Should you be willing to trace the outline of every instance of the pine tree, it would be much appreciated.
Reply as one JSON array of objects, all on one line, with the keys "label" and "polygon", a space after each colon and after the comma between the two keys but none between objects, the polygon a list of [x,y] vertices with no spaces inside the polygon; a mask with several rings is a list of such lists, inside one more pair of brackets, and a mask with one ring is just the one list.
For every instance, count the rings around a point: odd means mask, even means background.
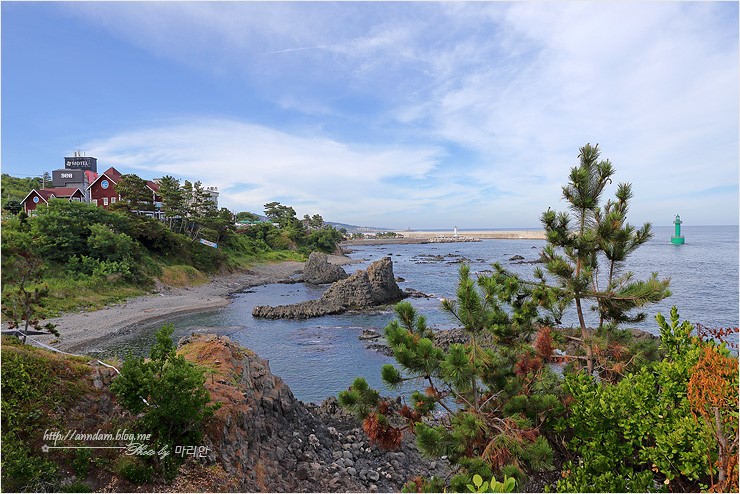
[{"label": "pine tree", "polygon": [[121,179],[115,186],[116,191],[120,196],[120,200],[111,206],[111,209],[117,209],[135,213],[153,211],[154,209],[154,199],[152,190],[148,188],[146,181],[134,174],[123,174]]},{"label": "pine tree", "polygon": [[[547,412],[561,407],[557,395],[557,380],[545,364],[552,351],[536,364],[532,363],[536,351],[528,340],[534,325],[517,323],[501,306],[509,299],[532,294],[529,286],[514,283],[502,290],[490,277],[480,276],[477,281],[472,280],[468,265],[461,265],[456,301],[444,300],[442,308],[460,321],[467,342],[453,344],[445,348],[436,343],[433,332],[407,301],[395,306],[396,318],[385,328],[385,335],[399,367],[388,364],[382,368],[382,379],[387,386],[397,390],[414,382],[425,389],[411,393],[411,404],[396,409],[362,378],[356,379],[350,389],[339,394],[340,403],[363,419],[363,428],[372,442],[389,449],[399,447],[404,431],[414,432],[419,450],[430,456],[445,456],[462,467],[461,473],[451,480],[452,490],[465,490],[474,475],[490,478],[494,473],[522,477],[525,470],[551,469],[552,451],[546,439],[539,434],[541,419]],[[436,409],[446,412],[442,419],[430,420]],[[532,364],[524,367],[518,364],[524,358]],[[547,382],[546,386],[536,386],[533,382]]]},{"label": "pine tree", "polygon": [[187,213],[186,208],[186,201],[183,190],[178,179],[168,175],[161,178],[159,182],[159,194],[162,198],[162,210],[168,222],[170,229],[174,229],[174,225],[177,220],[181,223]]},{"label": "pine tree", "polygon": [[[608,341],[618,324],[642,320],[646,315],[631,312],[669,296],[668,280],[659,280],[655,272],[647,281],[634,281],[632,273],[622,271],[629,255],[651,238],[650,223],[637,229],[625,221],[632,193],[630,184],[619,184],[615,198],[600,206],[603,193],[615,171],[609,160],[600,161],[598,146],[585,145],[580,151],[580,165],[572,169],[563,193],[575,220],[567,213],[546,212],[541,216],[549,241],[542,254],[546,269],[535,269],[534,281],[524,280],[495,263],[493,274],[471,279],[469,267],[463,264],[455,300],[443,300],[442,308],[459,320],[467,341],[444,348],[436,344],[433,332],[408,302],[396,305],[397,319],[386,327],[386,337],[399,367],[385,365],[381,376],[386,385],[397,390],[414,382],[426,386],[424,392],[413,391],[410,405],[396,409],[359,377],[348,390],[339,394],[340,403],[363,419],[363,428],[373,442],[388,448],[398,447],[405,431],[414,432],[420,451],[433,456],[445,455],[463,471],[451,480],[450,489],[464,490],[474,474],[490,479],[493,473],[521,477],[523,471],[550,469],[552,449],[540,431],[549,429],[564,410],[560,380],[546,364],[555,361],[553,325],[561,325],[564,312],[575,304],[587,369],[591,374],[603,357],[593,338],[600,337]],[[597,316],[595,330],[587,325],[587,303]],[[415,481],[408,489],[422,489],[430,486]],[[445,412],[440,419],[430,419],[440,407]],[[598,368],[603,378],[615,369]],[[615,360],[622,350],[612,345]]]},{"label": "pine tree", "polygon": [[[595,362],[593,332],[586,320],[586,302],[591,300],[599,317],[596,329],[601,334],[608,333],[620,323],[642,321],[646,313],[630,315],[630,311],[661,300],[670,295],[669,280],[659,280],[656,272],[647,281],[633,281],[633,273],[619,274],[628,255],[652,237],[650,223],[637,230],[625,221],[629,200],[632,196],[631,184],[619,184],[615,202],[608,201],[602,210],[600,206],[601,198],[615,171],[609,160],[599,160],[599,147],[588,144],[580,149],[579,165],[571,169],[569,183],[561,190],[576,221],[573,228],[570,215],[549,210],[542,215],[542,222],[546,230],[548,243],[543,253],[547,271],[554,276],[563,299],[574,303],[581,333],[581,343],[585,350],[586,369],[593,374]],[[605,283],[601,283],[599,269],[604,260],[609,268]]]}]

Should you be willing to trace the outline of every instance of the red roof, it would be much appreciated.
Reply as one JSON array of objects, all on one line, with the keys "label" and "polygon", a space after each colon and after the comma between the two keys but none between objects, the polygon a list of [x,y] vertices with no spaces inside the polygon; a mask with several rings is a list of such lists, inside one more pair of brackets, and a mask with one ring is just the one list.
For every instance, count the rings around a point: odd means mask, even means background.
[{"label": "red roof", "polygon": [[48,189],[44,189],[38,190],[34,189],[32,192],[34,191],[40,196],[47,201],[52,197],[57,195],[54,193],[55,189],[53,188],[46,188]]},{"label": "red roof", "polygon": [[93,182],[97,179],[98,175],[97,173],[90,170],[87,170],[83,173],[85,173],[87,180],[88,184]]},{"label": "red roof", "polygon": [[113,167],[111,167],[96,177],[95,180],[91,181],[87,189],[89,189],[99,180],[104,176],[105,176],[111,181],[115,184],[121,180],[122,176],[120,172]]},{"label": "red roof", "polygon": [[38,190],[34,189],[20,202],[25,202],[28,197],[35,193],[39,195],[44,201],[48,203],[49,199],[54,197],[59,198],[67,198],[71,197],[78,191],[84,196],[82,192],[79,188],[69,187],[61,187],[59,188],[49,188]]},{"label": "red roof", "polygon": [[156,193],[157,192],[158,192],[160,185],[150,180],[147,180],[146,183],[150,189]]},{"label": "red roof", "polygon": [[72,197],[75,193],[79,191],[81,196],[83,194],[79,188],[71,187],[60,187],[58,188],[48,188],[36,192],[43,193],[48,193],[49,195],[44,197],[47,199],[53,194],[54,197],[61,198],[67,198]]},{"label": "red roof", "polygon": [[121,180],[122,174],[119,172],[114,167],[110,167],[109,169],[102,173],[104,174],[115,183],[116,183]]}]

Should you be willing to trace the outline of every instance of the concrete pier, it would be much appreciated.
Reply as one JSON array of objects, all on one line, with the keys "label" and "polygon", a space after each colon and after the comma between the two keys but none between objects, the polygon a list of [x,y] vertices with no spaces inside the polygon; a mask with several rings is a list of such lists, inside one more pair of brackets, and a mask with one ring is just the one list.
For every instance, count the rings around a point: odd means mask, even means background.
[{"label": "concrete pier", "polygon": [[[457,230],[457,237],[464,237],[480,239],[529,239],[542,240],[546,239],[545,230],[525,230],[495,231],[491,230],[487,231],[463,231]],[[418,231],[396,231],[397,234],[401,235],[405,238],[414,239],[423,239],[427,240],[436,237],[448,236],[450,234],[446,232]]]},{"label": "concrete pier", "polygon": [[451,242],[476,241],[486,239],[500,239],[509,240],[514,239],[537,240],[546,240],[545,230],[476,231],[467,231],[461,232],[459,229],[455,237],[444,231],[396,231],[397,234],[403,237],[375,239],[371,238],[352,240],[342,242],[342,245],[372,245],[395,244],[407,244],[441,242],[438,239],[449,237]]}]

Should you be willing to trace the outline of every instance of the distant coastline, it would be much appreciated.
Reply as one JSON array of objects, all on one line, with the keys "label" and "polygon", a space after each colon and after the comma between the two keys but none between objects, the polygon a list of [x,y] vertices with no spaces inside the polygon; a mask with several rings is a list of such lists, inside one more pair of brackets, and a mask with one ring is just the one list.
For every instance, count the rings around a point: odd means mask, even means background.
[{"label": "distant coastline", "polygon": [[546,240],[545,230],[458,230],[456,234],[452,231],[448,230],[435,230],[419,231],[399,230],[394,232],[400,237],[392,238],[383,238],[377,239],[373,238],[355,239],[342,242],[341,246],[364,245],[405,244],[427,243],[435,238],[444,237],[455,238],[486,239],[507,239]]}]

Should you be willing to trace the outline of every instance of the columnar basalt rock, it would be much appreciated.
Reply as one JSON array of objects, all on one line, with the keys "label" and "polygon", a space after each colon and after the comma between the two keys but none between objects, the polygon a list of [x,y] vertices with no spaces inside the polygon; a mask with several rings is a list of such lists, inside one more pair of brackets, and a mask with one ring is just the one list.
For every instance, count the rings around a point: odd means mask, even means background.
[{"label": "columnar basalt rock", "polygon": [[405,437],[399,451],[385,452],[368,442],[356,419],[339,407],[336,398],[329,398],[319,405],[305,404],[295,398],[288,386],[270,372],[269,364],[251,351],[235,344],[225,337],[213,335],[198,335],[181,339],[179,352],[189,360],[213,369],[213,375],[205,384],[213,400],[223,403],[206,425],[202,445],[208,448],[206,463],[221,465],[228,474],[238,481],[238,490],[245,492],[398,492],[405,482],[415,477],[446,476],[450,471],[449,462],[439,461],[433,465],[420,455],[411,436]]},{"label": "columnar basalt rock", "polygon": [[386,257],[368,266],[367,273],[371,288],[371,293],[374,305],[378,305],[394,303],[404,298],[404,294],[398,286],[393,273],[393,265],[390,257]]},{"label": "columnar basalt rock", "polygon": [[348,277],[348,275],[341,266],[329,263],[327,254],[319,252],[312,252],[304,266],[303,273],[304,282],[317,285],[333,283],[340,280]]},{"label": "columnar basalt rock", "polygon": [[375,262],[363,271],[358,271],[347,278],[333,283],[327,290],[320,299],[290,305],[276,306],[258,306],[253,309],[253,316],[273,319],[282,318],[292,318],[301,319],[339,313],[352,309],[362,309],[380,305],[394,303],[403,299],[405,295],[396,283],[391,259],[387,257]]}]

